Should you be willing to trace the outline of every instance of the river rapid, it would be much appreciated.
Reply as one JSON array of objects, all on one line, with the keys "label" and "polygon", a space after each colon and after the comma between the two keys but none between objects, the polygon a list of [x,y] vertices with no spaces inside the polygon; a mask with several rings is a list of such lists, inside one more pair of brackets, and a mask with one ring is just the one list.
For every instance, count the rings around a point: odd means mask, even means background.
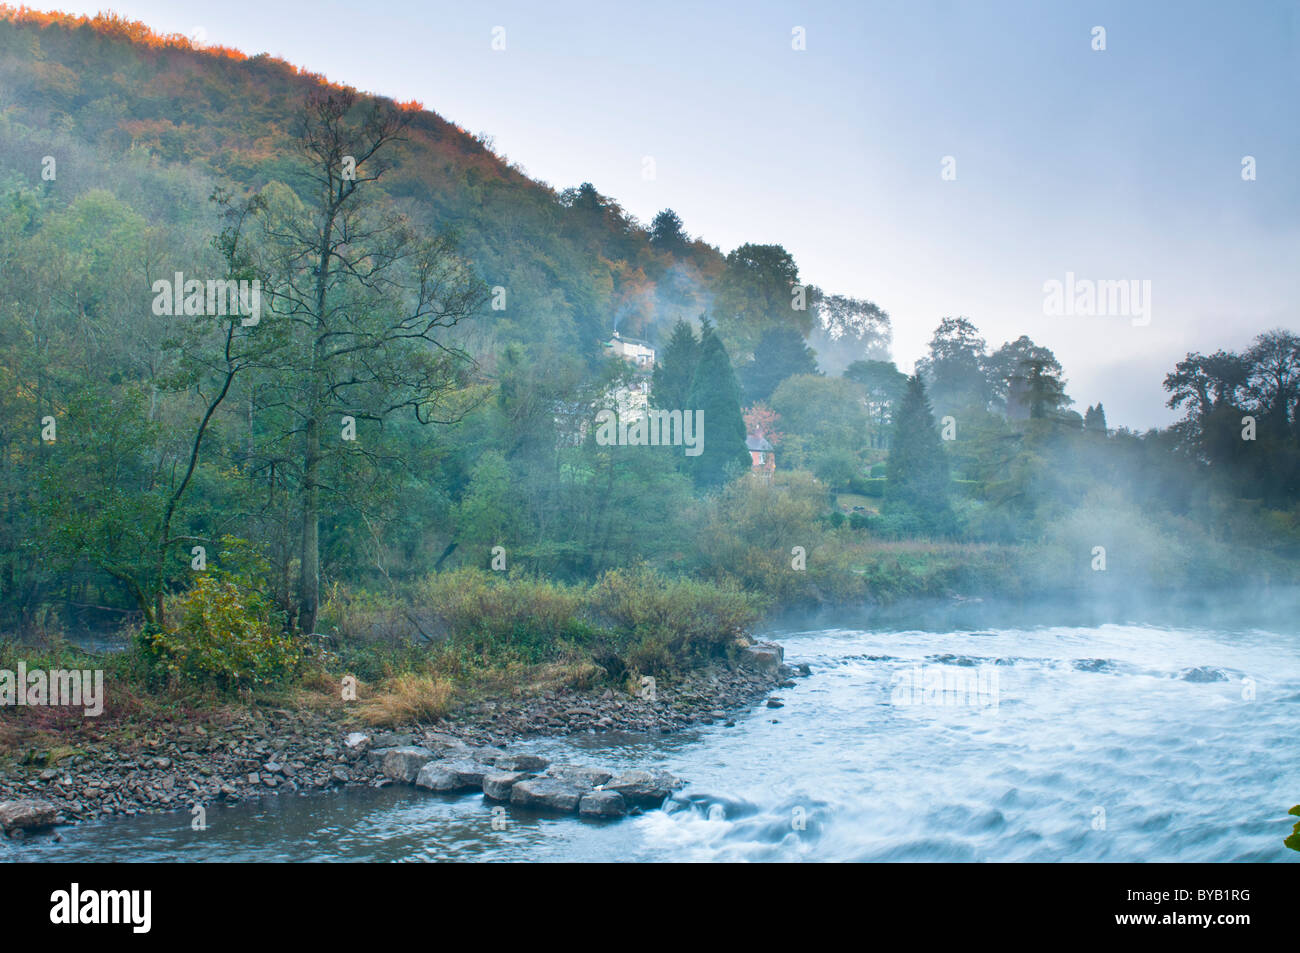
[{"label": "river rapid", "polygon": [[611,823],[545,816],[487,805],[479,795],[446,797],[399,785],[207,807],[206,830],[194,830],[190,813],[114,818],[61,829],[59,843],[47,835],[0,843],[0,859],[78,861],[960,861],[1300,861],[1282,842],[1294,822],[1285,812],[1300,800],[1300,763],[1296,743],[1300,712],[1300,623],[1291,612],[1237,619],[1190,611],[1176,620],[1049,624],[1038,618],[944,613],[874,613],[779,627],[764,635],[785,645],[787,663],[809,663],[813,674],[778,692],[783,708],[759,703],[732,727],[716,724],[669,736],[591,735],[529,742],[527,751],[613,769],[661,766],[690,782],[670,808]]}]

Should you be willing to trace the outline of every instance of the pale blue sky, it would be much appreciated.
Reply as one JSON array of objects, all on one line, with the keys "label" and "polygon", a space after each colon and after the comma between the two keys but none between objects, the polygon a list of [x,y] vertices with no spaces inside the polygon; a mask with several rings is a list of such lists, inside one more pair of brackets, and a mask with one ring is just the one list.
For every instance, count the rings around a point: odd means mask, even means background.
[{"label": "pale blue sky", "polygon": [[[110,9],[165,32],[204,31],[207,41],[275,55],[339,81],[401,99],[414,98],[467,129],[493,135],[497,150],[556,188],[590,181],[646,222],[663,206],[677,209],[688,229],[727,251],[746,241],[783,243],[795,256],[805,281],[875,301],[893,315],[899,366],[909,370],[942,316],[969,315],[993,346],[1024,333],[1057,351],[1079,407],[1103,399],[1111,423],[1142,427],[1169,421],[1159,381],[1185,351],[1245,346],[1257,332],[1278,325],[1300,330],[1300,16],[1297,2],[893,2],[700,4],[339,2],[114,0]],[[1152,323],[1141,328],[1120,317],[1048,317],[1043,314],[1043,283],[1072,271],[1078,278],[1151,280]],[[1244,183],[1239,170],[1246,154],[1257,159],[1258,180]],[[62,2],[59,9],[92,14],[107,4]],[[940,179],[942,156],[956,158],[956,181]],[[1106,51],[1091,49],[1091,29],[1106,27]],[[807,50],[790,49],[794,26],[806,28]],[[495,26],[505,27],[506,50],[490,49]],[[656,179],[642,180],[644,156],[655,158]]]}]

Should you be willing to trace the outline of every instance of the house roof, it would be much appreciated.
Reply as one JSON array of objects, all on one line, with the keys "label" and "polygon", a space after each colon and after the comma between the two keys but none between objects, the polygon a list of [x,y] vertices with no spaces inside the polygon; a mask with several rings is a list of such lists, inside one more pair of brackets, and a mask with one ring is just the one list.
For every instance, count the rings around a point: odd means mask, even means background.
[{"label": "house roof", "polygon": [[622,336],[618,332],[614,332],[614,337],[606,346],[612,346],[615,339],[627,344],[635,345],[647,348],[653,350],[654,346],[647,341],[638,338]]},{"label": "house roof", "polygon": [[746,442],[748,449],[752,451],[773,451],[773,447],[765,438],[760,435],[747,435]]}]

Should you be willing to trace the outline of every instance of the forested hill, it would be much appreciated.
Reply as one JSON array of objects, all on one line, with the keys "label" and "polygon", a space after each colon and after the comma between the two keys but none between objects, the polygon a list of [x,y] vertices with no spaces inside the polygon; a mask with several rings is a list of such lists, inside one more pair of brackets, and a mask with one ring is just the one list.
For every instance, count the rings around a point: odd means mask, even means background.
[{"label": "forested hill", "polygon": [[[182,36],[157,36],[142,25],[103,15],[92,19],[0,9],[0,167],[7,179],[39,183],[43,156],[56,155],[58,191],[63,202],[93,189],[108,189],[151,222],[202,229],[216,219],[206,197],[217,183],[238,192],[259,189],[272,181],[295,181],[294,127],[308,94],[332,87],[328,80],[264,54],[251,57],[225,48],[195,48]],[[397,105],[415,113],[381,186],[424,226],[456,232],[461,248],[488,285],[509,288],[511,307],[493,323],[497,334],[572,354],[595,355],[616,320],[626,334],[661,339],[659,328],[680,316],[698,317],[724,270],[724,257],[715,247],[661,230],[657,237],[588,185],[557,192],[499,158],[479,139],[414,102]]]}]

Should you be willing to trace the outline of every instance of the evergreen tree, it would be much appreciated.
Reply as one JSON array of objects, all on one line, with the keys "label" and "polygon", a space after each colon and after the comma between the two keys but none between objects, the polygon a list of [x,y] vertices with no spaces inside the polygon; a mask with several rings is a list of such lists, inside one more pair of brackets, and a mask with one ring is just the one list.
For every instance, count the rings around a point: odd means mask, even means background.
[{"label": "evergreen tree", "polygon": [[680,318],[675,324],[667,345],[661,350],[653,373],[651,403],[657,408],[668,410],[684,409],[690,396],[691,385],[700,354],[700,344],[690,324]]},{"label": "evergreen tree", "polygon": [[894,428],[886,473],[885,505],[887,514],[897,516],[905,527],[944,533],[951,529],[953,520],[950,502],[951,484],[949,466],[920,375],[909,377],[900,405],[894,416]]},{"label": "evergreen tree", "polygon": [[726,481],[734,471],[744,472],[750,467],[750,458],[746,443],[746,430],[741,408],[740,389],[724,344],[706,320],[700,340],[700,353],[685,410],[703,412],[703,446],[701,455],[687,458],[696,483],[702,486],[716,486]]},{"label": "evergreen tree", "polygon": [[685,233],[681,218],[672,209],[664,209],[655,216],[650,227],[649,240],[652,246],[659,250],[668,252],[675,255],[680,254],[686,250],[689,244],[689,239]]},{"label": "evergreen tree", "polygon": [[1045,359],[1035,358],[1022,362],[1022,371],[1025,382],[1025,397],[1029,406],[1030,418],[1040,420],[1058,416],[1062,410],[1073,401],[1064,392],[1064,382]]},{"label": "evergreen tree", "polygon": [[1085,415],[1084,422],[1084,428],[1089,432],[1098,432],[1104,434],[1107,432],[1106,418],[1102,404],[1099,402],[1095,407],[1089,406]]},{"label": "evergreen tree", "polygon": [[817,363],[815,354],[807,345],[803,336],[797,329],[786,327],[770,327],[763,332],[756,347],[754,358],[742,371],[746,402],[753,403],[767,400],[780,383],[795,375],[817,373]]}]

